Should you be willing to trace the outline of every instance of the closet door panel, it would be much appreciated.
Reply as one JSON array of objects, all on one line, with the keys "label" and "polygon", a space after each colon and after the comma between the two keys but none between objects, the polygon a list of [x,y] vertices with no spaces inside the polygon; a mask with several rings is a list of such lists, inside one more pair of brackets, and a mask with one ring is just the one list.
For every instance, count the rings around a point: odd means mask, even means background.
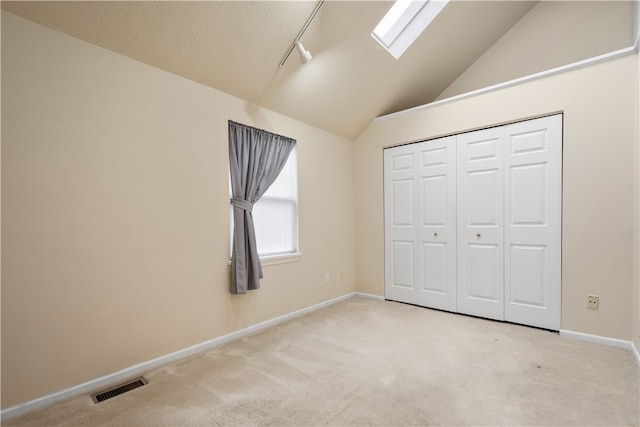
[{"label": "closet door panel", "polygon": [[448,137],[423,142],[416,145],[416,154],[420,162],[417,177],[420,187],[419,195],[420,201],[420,216],[419,235],[420,253],[419,262],[421,266],[420,283],[416,304],[427,307],[452,311],[456,311],[456,202],[455,198],[456,186],[456,152],[455,137]]},{"label": "closet door panel", "polygon": [[497,288],[496,283],[501,281],[500,278],[502,271],[496,270],[499,266],[498,258],[501,256],[498,245],[494,244],[477,244],[469,243],[466,249],[467,253],[466,264],[468,276],[466,281],[467,285],[465,291],[467,298],[488,301],[497,303],[501,298],[501,290]]},{"label": "closet door panel", "polygon": [[[448,277],[447,266],[448,255],[447,253],[448,245],[444,243],[422,242],[422,256],[423,276],[424,280],[422,286],[423,292],[430,292],[443,295],[446,295],[448,291],[447,281]],[[427,305],[430,302],[426,301]]]},{"label": "closet door panel", "polygon": [[417,257],[419,252],[417,231],[419,222],[417,192],[416,172],[418,165],[414,146],[408,145],[389,149],[384,151],[384,187],[385,209],[385,294],[386,298],[409,303],[414,302],[419,283]]},{"label": "closet door panel", "polygon": [[500,127],[459,135],[457,139],[458,160],[457,223],[458,239],[457,237],[458,281],[457,307],[459,312],[499,320],[504,320],[503,240],[503,131]]},{"label": "closet door panel", "polygon": [[505,190],[505,288],[505,320],[555,330],[560,330],[561,298],[561,272],[562,134],[562,117],[558,115],[514,124],[506,127]]}]

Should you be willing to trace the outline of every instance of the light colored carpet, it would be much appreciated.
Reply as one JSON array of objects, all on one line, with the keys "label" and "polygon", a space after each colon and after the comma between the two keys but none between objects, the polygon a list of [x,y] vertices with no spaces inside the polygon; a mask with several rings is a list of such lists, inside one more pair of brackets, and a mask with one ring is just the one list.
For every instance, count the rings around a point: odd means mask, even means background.
[{"label": "light colored carpet", "polygon": [[89,396],[80,396],[6,422],[4,426],[42,426],[153,425],[157,426],[270,425],[394,425],[636,425],[640,424],[639,395],[639,371],[629,351],[563,338],[551,332],[420,308],[397,303],[352,298],[146,375],[150,384],[95,405]]}]

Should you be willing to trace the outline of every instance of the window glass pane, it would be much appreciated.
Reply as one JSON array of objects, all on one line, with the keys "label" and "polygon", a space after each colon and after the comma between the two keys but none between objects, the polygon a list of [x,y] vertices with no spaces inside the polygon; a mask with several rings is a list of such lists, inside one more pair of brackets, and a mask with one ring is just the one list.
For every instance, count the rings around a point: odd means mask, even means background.
[{"label": "window glass pane", "polygon": [[294,238],[292,225],[295,218],[295,205],[292,199],[276,199],[264,198],[259,201],[254,208],[253,213],[257,241],[260,255],[270,255],[295,252],[294,243]]},{"label": "window glass pane", "polygon": [[[285,166],[276,180],[261,199],[255,204],[252,212],[255,226],[258,251],[261,256],[266,256],[297,252],[297,181],[296,154],[294,149],[291,153]],[[232,250],[233,228],[233,209],[231,204],[229,208],[230,226],[230,254]],[[231,185],[229,181],[229,193],[231,199]]]},{"label": "window glass pane", "polygon": [[287,163],[276,180],[265,193],[263,197],[274,197],[291,199],[295,198],[294,193],[295,189],[296,173],[295,162],[296,164],[295,153],[295,148],[291,153],[287,161]]}]

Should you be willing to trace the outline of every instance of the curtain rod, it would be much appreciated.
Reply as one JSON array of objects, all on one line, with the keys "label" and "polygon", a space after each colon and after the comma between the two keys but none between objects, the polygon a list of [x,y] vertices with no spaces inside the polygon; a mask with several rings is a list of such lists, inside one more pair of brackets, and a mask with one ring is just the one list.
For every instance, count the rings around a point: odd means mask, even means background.
[{"label": "curtain rod", "polygon": [[229,119],[227,124],[231,124],[246,128],[255,130],[271,135],[296,142],[297,142],[294,138],[278,134],[264,129],[253,126],[248,125],[234,121]]},{"label": "curtain rod", "polygon": [[311,23],[312,22],[322,6],[326,0],[320,0],[314,9],[311,15],[306,22],[301,30],[296,37],[294,41],[283,58],[279,64],[278,68],[282,67],[300,40]]}]

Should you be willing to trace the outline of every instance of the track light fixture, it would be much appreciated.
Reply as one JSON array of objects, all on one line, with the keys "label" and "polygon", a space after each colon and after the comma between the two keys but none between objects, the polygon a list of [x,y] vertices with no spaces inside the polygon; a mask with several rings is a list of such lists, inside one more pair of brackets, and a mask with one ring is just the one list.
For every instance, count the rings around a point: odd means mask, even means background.
[{"label": "track light fixture", "polygon": [[300,54],[300,59],[303,64],[305,64],[312,59],[312,55],[309,51],[305,49],[301,42],[297,41],[296,47]]},{"label": "track light fixture", "polygon": [[300,41],[304,33],[315,17],[322,6],[326,0],[320,0],[317,4],[313,11],[311,15],[299,33],[278,66],[281,68],[284,64],[294,49],[298,50],[300,54],[300,59],[304,65],[313,58],[311,54],[308,50],[306,50]]}]

